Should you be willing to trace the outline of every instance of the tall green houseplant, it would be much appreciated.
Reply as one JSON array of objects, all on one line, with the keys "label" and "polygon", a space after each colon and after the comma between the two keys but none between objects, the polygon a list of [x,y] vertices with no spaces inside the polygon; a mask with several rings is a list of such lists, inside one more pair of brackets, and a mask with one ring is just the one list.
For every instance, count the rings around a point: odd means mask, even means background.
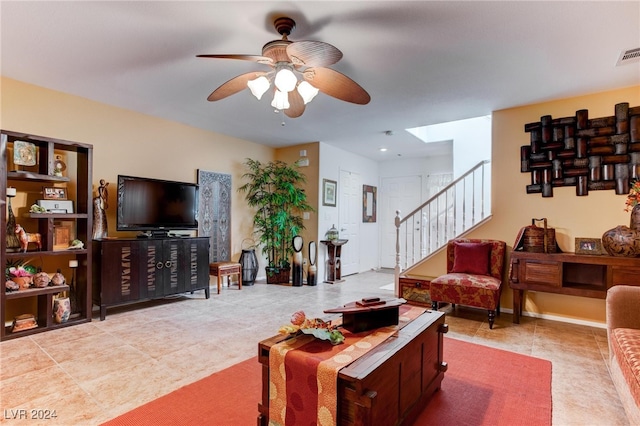
[{"label": "tall green houseplant", "polygon": [[237,189],[244,193],[249,206],[257,209],[254,218],[254,229],[264,253],[267,257],[268,263],[266,270],[268,283],[283,283],[289,281],[290,267],[290,259],[293,253],[292,240],[304,227],[302,215],[304,211],[314,211],[313,207],[308,204],[306,195],[302,186],[306,181],[306,176],[301,172],[296,164],[290,165],[282,161],[273,161],[266,163],[251,159],[247,159],[244,164],[249,171],[242,176],[249,181]]}]

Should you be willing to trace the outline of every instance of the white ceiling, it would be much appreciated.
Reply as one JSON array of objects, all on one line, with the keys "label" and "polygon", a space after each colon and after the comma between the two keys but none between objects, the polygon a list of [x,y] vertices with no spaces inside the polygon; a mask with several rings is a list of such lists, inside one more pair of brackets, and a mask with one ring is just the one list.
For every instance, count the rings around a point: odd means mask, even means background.
[{"label": "white ceiling", "polygon": [[[486,115],[495,110],[640,84],[640,62],[615,67],[620,51],[640,47],[640,1],[495,1],[297,1],[293,2],[199,1],[1,1],[1,74],[7,77],[274,147],[320,141],[379,160],[438,154],[445,144],[425,145],[403,129]],[[371,102],[364,106],[346,103],[320,93],[297,120],[274,113],[267,95],[259,102],[246,90],[215,103],[205,100],[218,85],[239,74],[267,68],[249,61],[195,58],[197,54],[260,54],[263,43],[280,38],[272,26],[273,18],[286,15],[298,22],[290,40],[321,40],[340,48],[344,59],[330,67],[347,75],[371,93]],[[390,148],[385,154],[377,150],[382,146]]]}]

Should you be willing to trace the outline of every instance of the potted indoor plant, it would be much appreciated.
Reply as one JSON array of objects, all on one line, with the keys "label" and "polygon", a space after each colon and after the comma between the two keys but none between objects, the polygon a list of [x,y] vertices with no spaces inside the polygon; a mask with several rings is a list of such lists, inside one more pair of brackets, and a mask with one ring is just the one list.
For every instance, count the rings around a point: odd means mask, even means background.
[{"label": "potted indoor plant", "polygon": [[14,282],[22,290],[30,288],[33,282],[33,275],[37,273],[37,269],[33,266],[27,264],[31,261],[18,260],[13,261],[8,261],[5,270],[5,280]]},{"label": "potted indoor plant", "polygon": [[306,176],[301,172],[296,164],[290,165],[282,161],[272,161],[264,164],[257,160],[247,159],[245,165],[249,171],[242,176],[249,181],[237,189],[244,193],[249,206],[257,208],[254,217],[254,226],[256,235],[268,262],[266,266],[267,283],[289,283],[290,261],[293,252],[292,239],[304,228],[302,215],[304,211],[314,211],[313,207],[308,204],[306,195],[302,186],[306,181]]}]

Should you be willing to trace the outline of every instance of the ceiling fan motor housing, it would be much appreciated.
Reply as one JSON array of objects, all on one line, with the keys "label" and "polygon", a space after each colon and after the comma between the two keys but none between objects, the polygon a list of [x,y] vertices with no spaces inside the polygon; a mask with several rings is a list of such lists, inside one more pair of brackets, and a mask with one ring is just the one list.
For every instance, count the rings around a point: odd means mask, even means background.
[{"label": "ceiling fan motor housing", "polygon": [[295,22],[293,19],[286,17],[282,17],[275,19],[274,24],[275,30],[285,38],[291,34],[292,31],[295,27]]}]

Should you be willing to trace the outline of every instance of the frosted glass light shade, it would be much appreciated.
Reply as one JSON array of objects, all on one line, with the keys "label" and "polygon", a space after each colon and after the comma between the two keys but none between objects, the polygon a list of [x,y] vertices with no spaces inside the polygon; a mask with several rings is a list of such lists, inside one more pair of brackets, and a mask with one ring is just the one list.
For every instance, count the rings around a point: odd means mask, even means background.
[{"label": "frosted glass light shade", "polygon": [[263,94],[267,91],[270,86],[269,80],[265,76],[261,76],[253,80],[248,80],[247,84],[253,95],[259,100],[260,100]]},{"label": "frosted glass light shade", "polygon": [[306,81],[304,81],[299,84],[297,89],[302,98],[303,98],[304,104],[308,103],[318,94],[319,90]]},{"label": "frosted glass light shade", "polygon": [[289,108],[290,106],[288,99],[288,93],[283,92],[279,90],[276,90],[275,93],[274,98],[271,104],[275,109],[280,110],[284,110]]},{"label": "frosted glass light shade", "polygon": [[274,82],[276,87],[282,92],[286,92],[287,93],[295,89],[297,82],[297,78],[291,69],[287,67],[282,67],[277,71]]}]

